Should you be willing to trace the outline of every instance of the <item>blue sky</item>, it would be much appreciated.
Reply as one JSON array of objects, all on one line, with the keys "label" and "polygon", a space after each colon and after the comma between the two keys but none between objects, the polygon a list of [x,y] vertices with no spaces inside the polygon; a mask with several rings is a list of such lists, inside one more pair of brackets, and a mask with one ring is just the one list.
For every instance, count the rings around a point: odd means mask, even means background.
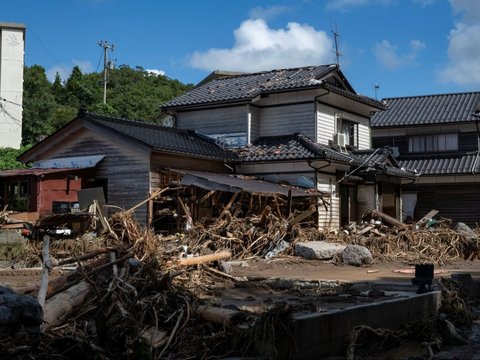
[{"label": "blue sky", "polygon": [[276,1],[224,0],[31,0],[2,1],[1,22],[23,22],[27,28],[25,61],[28,66],[35,64],[42,65],[52,79],[57,70],[65,77],[74,65],[79,65],[84,72],[101,71],[99,64],[101,49],[97,41],[104,40],[117,44],[112,55],[118,65],[125,64],[164,72],[166,76],[188,83],[196,83],[215,69],[248,72],[335,62],[333,47],[332,29],[338,29],[341,69],[357,92],[375,98],[374,84],[378,84],[377,97],[381,98],[454,92],[475,91],[480,90],[480,0],[290,0]]}]

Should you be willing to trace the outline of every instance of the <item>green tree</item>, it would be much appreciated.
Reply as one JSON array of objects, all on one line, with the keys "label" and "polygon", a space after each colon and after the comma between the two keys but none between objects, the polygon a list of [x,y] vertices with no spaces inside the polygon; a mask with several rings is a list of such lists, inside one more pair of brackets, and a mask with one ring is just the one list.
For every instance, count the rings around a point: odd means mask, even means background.
[{"label": "green tree", "polygon": [[25,164],[21,163],[22,162],[17,161],[17,157],[30,148],[30,144],[29,146],[25,146],[19,149],[8,148],[0,147],[0,170],[7,170],[11,169],[26,168]]},{"label": "green tree", "polygon": [[30,67],[25,67],[24,76],[23,113],[23,127],[22,132],[23,144],[34,144],[43,137],[48,135],[53,131],[52,122],[52,116],[56,104],[55,99],[51,92],[51,84],[48,80],[44,68],[38,65],[34,65]]}]

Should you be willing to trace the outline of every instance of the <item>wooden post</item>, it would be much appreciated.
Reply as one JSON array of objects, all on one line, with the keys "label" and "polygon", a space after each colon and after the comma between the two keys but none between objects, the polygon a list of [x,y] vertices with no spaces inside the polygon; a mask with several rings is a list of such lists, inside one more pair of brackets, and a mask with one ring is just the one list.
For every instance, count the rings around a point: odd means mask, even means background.
[{"label": "wooden post", "polygon": [[288,218],[291,214],[292,204],[292,187],[289,187],[288,194],[287,212],[287,216]]},{"label": "wooden post", "polygon": [[40,287],[38,292],[37,299],[40,305],[44,308],[46,295],[47,294],[49,277],[50,267],[49,251],[49,247],[50,237],[46,233],[43,237],[42,252],[42,257],[43,263],[40,283]]}]

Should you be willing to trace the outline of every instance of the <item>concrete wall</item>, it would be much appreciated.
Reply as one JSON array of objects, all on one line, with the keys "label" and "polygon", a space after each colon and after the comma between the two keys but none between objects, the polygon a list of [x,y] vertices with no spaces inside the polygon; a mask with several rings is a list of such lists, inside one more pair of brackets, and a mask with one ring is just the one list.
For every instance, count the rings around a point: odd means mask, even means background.
[{"label": "concrete wall", "polygon": [[2,107],[0,109],[0,147],[5,147],[20,148],[22,137],[22,121],[23,81],[24,59],[25,35],[25,26],[21,24],[0,23],[0,102]]}]

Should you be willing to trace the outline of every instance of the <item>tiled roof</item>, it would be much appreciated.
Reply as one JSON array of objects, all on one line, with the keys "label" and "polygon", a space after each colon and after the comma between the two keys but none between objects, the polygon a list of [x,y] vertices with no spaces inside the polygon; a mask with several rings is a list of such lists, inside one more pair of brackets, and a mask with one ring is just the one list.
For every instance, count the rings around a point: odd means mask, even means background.
[{"label": "tiled roof", "polygon": [[417,176],[414,170],[406,166],[402,166],[395,158],[392,154],[392,150],[388,145],[382,148],[361,150],[352,151],[352,156],[356,157],[360,161],[362,165],[367,167],[372,170],[380,170],[386,173],[384,174],[409,178]]},{"label": "tiled roof", "polygon": [[480,172],[480,156],[476,153],[470,153],[466,154],[450,155],[441,157],[417,158],[399,160],[400,166],[414,170],[423,175],[466,175]]},{"label": "tiled roof", "polygon": [[324,65],[295,68],[274,70],[255,73],[239,74],[214,79],[205,83],[201,83],[196,87],[190,91],[162,105],[163,110],[177,107],[206,104],[250,101],[257,96],[273,92],[309,88],[317,88],[322,87],[359,101],[364,102],[376,107],[383,108],[382,103],[372,99],[356,94],[351,86],[344,80],[346,89],[341,89],[332,85],[321,81],[336,71],[342,79],[343,76],[336,65],[331,64],[329,65]]},{"label": "tiled roof", "polygon": [[[264,137],[259,139],[250,146],[236,149],[239,161],[246,162],[294,160],[306,160],[323,159],[362,168],[364,173],[370,171],[379,171],[391,175],[403,177],[415,177],[414,172],[404,168],[399,167],[391,155],[390,148],[387,147],[375,150],[370,149],[357,151],[349,153],[340,152],[331,147],[316,143],[300,133],[291,135]],[[384,161],[389,158],[389,163]]]},{"label": "tiled roof", "polygon": [[82,112],[79,116],[97,125],[141,143],[155,150],[172,152],[217,159],[235,159],[235,155],[231,152],[223,148],[214,142],[214,140],[190,130],[185,130],[162,126],[154,124],[117,117],[100,115],[88,112]]},{"label": "tiled roof", "polygon": [[471,92],[467,93],[458,93],[408,97],[383,99],[387,104],[388,110],[376,113],[371,120],[371,124],[373,128],[389,127],[429,125],[476,121],[478,119],[473,114],[479,111],[477,107],[480,102],[480,92]]},{"label": "tiled roof", "polygon": [[349,155],[338,151],[327,146],[315,143],[305,136],[299,133],[291,135],[275,136],[258,138],[252,145],[246,147],[240,148],[236,150],[238,156],[241,161],[249,162],[260,161],[302,160],[315,159],[324,159],[337,161],[345,163],[351,163],[355,160]]}]

